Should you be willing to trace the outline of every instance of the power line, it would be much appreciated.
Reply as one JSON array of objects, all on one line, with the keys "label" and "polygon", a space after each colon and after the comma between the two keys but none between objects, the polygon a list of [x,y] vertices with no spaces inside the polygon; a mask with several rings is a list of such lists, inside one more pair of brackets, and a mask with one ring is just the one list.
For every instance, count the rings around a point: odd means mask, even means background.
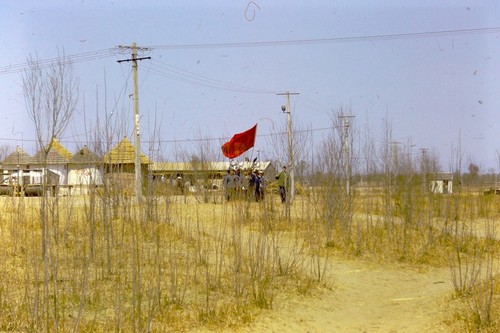
[{"label": "power line", "polygon": [[381,41],[396,40],[415,39],[437,37],[449,37],[471,35],[483,34],[500,33],[500,27],[489,27],[485,28],[474,28],[468,29],[446,30],[421,32],[403,33],[390,34],[370,35],[357,36],[339,37],[311,39],[286,40],[272,41],[241,42],[225,43],[188,44],[156,45],[150,47],[157,49],[186,49],[231,48],[266,47],[303,45],[335,43],[357,42],[370,41]]},{"label": "power line", "polygon": [[[164,140],[160,139],[150,140],[140,140],[145,144],[155,143],[158,144],[173,144],[173,145],[185,143],[212,142],[210,141],[221,142],[227,141],[230,137],[209,137],[211,138],[188,139],[168,139]],[[395,155],[392,153],[382,155],[376,152],[372,152],[369,156],[362,156],[359,154],[351,154],[349,158],[354,161],[362,161],[366,160],[377,161],[375,160],[383,161],[389,158],[393,158],[400,155]],[[80,140],[70,140],[69,137],[60,138],[59,142],[64,145],[71,144],[83,145],[91,143],[90,141]],[[339,128],[334,126],[335,127],[327,127],[303,130],[293,130],[294,134],[306,132],[317,132],[321,131],[334,130]],[[266,134],[258,134],[257,137],[285,136],[288,133],[285,131]],[[115,141],[108,142],[109,147],[117,145],[122,138],[121,137]],[[9,142],[19,141],[18,139],[4,138],[0,138],[0,141],[11,141]],[[22,141],[26,143],[33,142],[38,142],[36,139],[25,139]],[[404,155],[418,156],[420,152],[414,152]],[[420,149],[428,151],[427,147]],[[384,145],[384,140],[380,142]],[[79,136],[78,134],[71,137]]]},{"label": "power line", "polygon": [[165,78],[199,86],[203,86],[208,87],[225,90],[247,93],[264,94],[274,94],[274,91],[243,86],[241,85],[233,84],[218,80],[177,68],[176,67],[153,60],[151,67],[149,70],[152,73]]},{"label": "power line", "polygon": [[[213,141],[226,140],[230,139],[230,136],[226,137],[213,137],[209,138],[193,139],[176,139],[140,140],[144,143],[173,143],[192,142]],[[67,136],[58,140],[62,143],[71,144],[86,144],[90,141],[86,140],[71,140],[68,138],[78,137],[83,134],[76,134],[71,136]],[[299,130],[293,130],[293,134],[308,132],[317,132],[335,129],[335,127],[324,127],[322,128],[309,129]],[[255,135],[258,137],[269,137],[283,135],[285,135],[289,132],[285,131],[281,131],[273,133],[265,134],[261,134]],[[14,138],[0,138],[0,141],[19,141],[18,139]],[[39,142],[35,139],[26,139],[25,137],[24,142]],[[115,142],[111,142],[111,144],[117,144],[121,139],[121,138]]]},{"label": "power line", "polygon": [[[35,62],[42,68],[50,66],[55,63],[62,61],[66,63],[76,63],[96,60],[114,56],[116,55],[116,48],[112,48],[95,51],[91,51],[77,54],[69,55],[62,55],[59,57],[42,60],[33,59],[34,63]],[[0,66],[0,75],[4,75],[17,73],[22,72],[30,68],[29,61],[24,63],[4,65],[6,66]]]},{"label": "power line", "polygon": [[[500,33],[500,27],[485,27],[483,28],[478,28],[417,32],[388,34],[370,35],[339,37],[303,39],[291,40],[265,41],[224,43],[184,44],[160,45],[155,45],[143,48],[144,50],[161,49],[180,49],[225,48],[269,47],[319,44],[373,41],[383,41],[413,39],[462,36],[484,34],[491,34]],[[67,61],[73,63],[83,62],[96,60],[114,56],[123,52],[118,45],[116,47],[93,51],[84,52],[71,55],[52,58],[41,60],[36,60],[41,67],[49,66],[55,62],[60,61]],[[29,63],[25,62],[24,63],[12,64],[0,66],[0,75],[11,74],[21,72],[29,68]]]},{"label": "power line", "polygon": [[309,110],[320,113],[329,114],[329,112],[331,112],[333,108],[331,107],[326,106],[319,103],[314,100],[303,95],[299,95],[298,97],[297,95],[297,104],[300,104],[306,106]]}]

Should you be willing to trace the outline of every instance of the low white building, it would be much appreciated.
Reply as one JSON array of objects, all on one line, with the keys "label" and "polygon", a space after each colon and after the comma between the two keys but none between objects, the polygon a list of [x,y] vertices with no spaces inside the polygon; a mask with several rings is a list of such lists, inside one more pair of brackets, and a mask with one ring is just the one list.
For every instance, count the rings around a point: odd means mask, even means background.
[{"label": "low white building", "polygon": [[223,162],[154,162],[148,167],[154,181],[163,180],[169,183],[173,183],[173,181],[179,177],[193,185],[197,182],[209,181],[218,188],[222,188],[222,180],[230,168],[240,168],[243,174],[253,169],[257,169],[263,172],[264,176],[269,180],[273,179],[277,172],[275,167],[270,161],[248,162],[248,161],[232,164],[228,161]]},{"label": "low white building", "polygon": [[103,185],[103,165],[101,160],[97,155],[93,153],[85,146],[81,149],[70,158],[68,162],[68,186],[71,190],[71,194],[88,194],[89,188]]},{"label": "low white building", "polygon": [[430,190],[432,193],[441,194],[453,194],[453,174],[451,173],[440,172],[440,173],[429,174]]}]

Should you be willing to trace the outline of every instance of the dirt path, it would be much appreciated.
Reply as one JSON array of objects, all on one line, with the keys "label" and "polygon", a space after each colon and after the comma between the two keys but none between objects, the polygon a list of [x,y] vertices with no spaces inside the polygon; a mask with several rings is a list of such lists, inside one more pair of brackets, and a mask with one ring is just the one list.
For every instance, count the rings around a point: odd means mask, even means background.
[{"label": "dirt path", "polygon": [[448,330],[443,323],[442,306],[444,299],[453,289],[448,269],[436,269],[432,268],[425,272],[418,272],[403,268],[375,266],[353,261],[338,261],[333,263],[328,277],[332,280],[333,287],[332,291],[325,291],[317,297],[281,296],[274,310],[266,312],[252,325],[238,331],[243,332],[390,332],[444,332]]}]

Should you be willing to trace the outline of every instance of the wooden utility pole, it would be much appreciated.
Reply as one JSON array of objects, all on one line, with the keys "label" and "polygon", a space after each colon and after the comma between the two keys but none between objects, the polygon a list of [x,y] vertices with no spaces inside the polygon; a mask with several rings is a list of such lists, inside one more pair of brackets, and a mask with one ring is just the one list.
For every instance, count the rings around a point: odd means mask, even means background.
[{"label": "wooden utility pole", "polygon": [[134,41],[131,46],[119,46],[120,48],[131,49],[131,54],[132,58],[117,61],[118,63],[125,62],[132,62],[133,77],[134,93],[133,91],[134,109],[134,129],[135,157],[134,161],[135,167],[135,189],[138,202],[140,203],[142,196],[142,182],[141,161],[140,159],[141,153],[139,117],[139,105],[138,82],[138,68],[137,61],[148,59],[151,59],[151,57],[143,57],[139,58],[137,55],[137,50],[145,51],[149,49],[145,48],[138,48]]},{"label": "wooden utility pole", "polygon": [[429,163],[427,155],[428,148],[420,148],[419,151],[420,150],[422,155],[421,159],[421,163],[422,181],[422,187],[424,192],[424,194],[427,188],[427,174],[430,172],[429,167]]},{"label": "wooden utility pole", "polygon": [[350,193],[351,167],[350,164],[350,147],[349,136],[350,118],[354,118],[354,115],[343,115],[343,114],[338,117],[343,120],[343,127],[344,131],[343,138],[344,163],[345,171],[344,169],[346,180],[346,190],[348,196]]},{"label": "wooden utility pole", "polygon": [[286,196],[286,204],[289,209],[290,204],[293,200],[295,195],[294,167],[294,158],[293,149],[292,130],[291,110],[290,101],[290,95],[298,95],[298,92],[291,92],[287,91],[283,93],[277,93],[277,95],[286,96],[286,105],[282,106],[282,112],[287,114],[287,121],[288,143],[288,165],[290,181],[290,184],[286,184],[285,189],[289,188],[289,192]]}]

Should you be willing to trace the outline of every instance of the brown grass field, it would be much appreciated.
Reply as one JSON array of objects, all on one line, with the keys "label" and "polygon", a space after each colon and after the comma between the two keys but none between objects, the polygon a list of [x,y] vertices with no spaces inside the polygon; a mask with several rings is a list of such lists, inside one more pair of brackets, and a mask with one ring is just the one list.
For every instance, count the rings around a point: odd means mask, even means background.
[{"label": "brown grass field", "polygon": [[140,206],[133,197],[112,193],[93,192],[87,196],[36,198],[1,197],[0,238],[0,332],[221,332],[500,332],[499,239],[500,197],[465,193],[446,196],[393,193],[389,195],[382,190],[355,190],[349,198],[327,189],[310,189],[297,196],[289,211],[278,200],[277,194],[269,193],[264,202],[252,202],[243,199],[225,202],[218,192],[204,194],[144,196]]}]

